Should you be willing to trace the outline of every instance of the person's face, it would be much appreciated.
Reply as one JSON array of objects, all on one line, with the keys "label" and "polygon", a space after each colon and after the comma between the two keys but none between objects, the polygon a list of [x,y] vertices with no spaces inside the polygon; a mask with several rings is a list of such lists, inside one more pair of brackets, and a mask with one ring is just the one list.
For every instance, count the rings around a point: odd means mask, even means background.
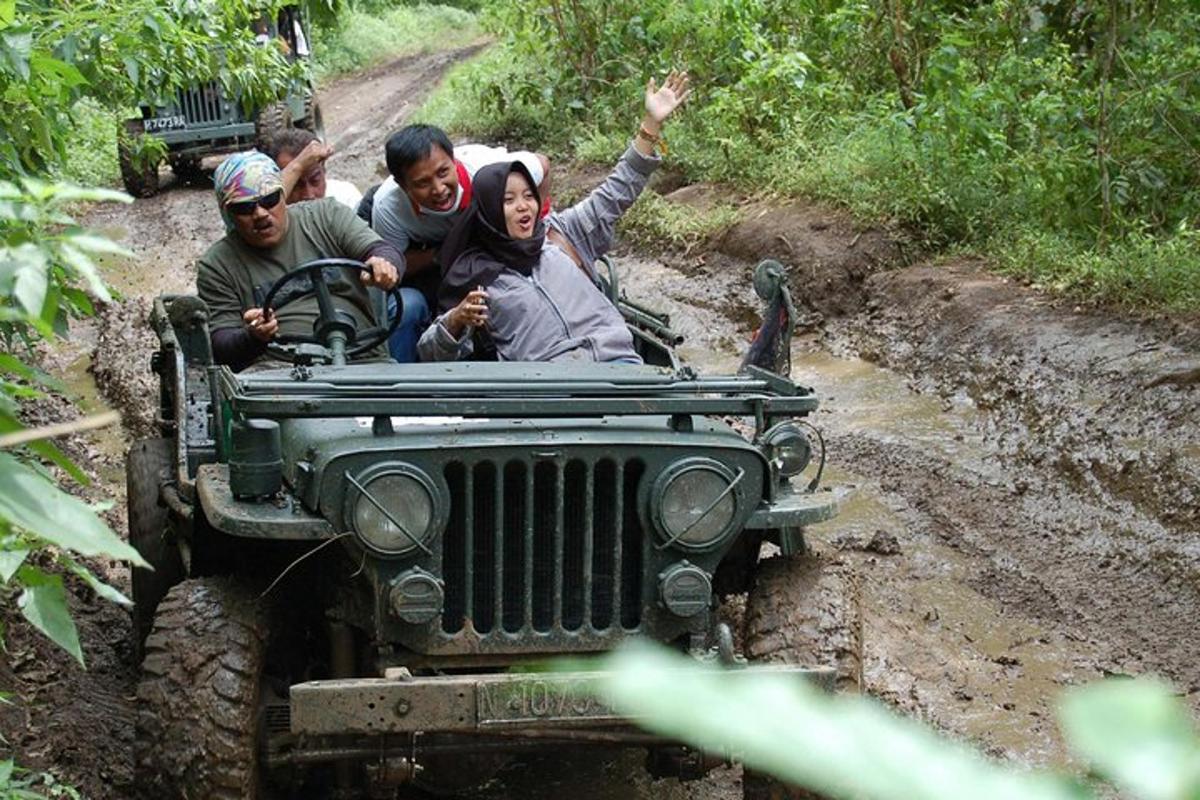
[{"label": "person's face", "polygon": [[[326,194],[326,175],[325,166],[321,162],[298,180],[292,191],[286,198],[287,202],[291,204],[307,200],[322,199]],[[278,166],[282,169],[294,160],[295,155],[290,153],[280,153],[277,159]]]},{"label": "person's face", "polygon": [[231,203],[226,206],[238,234],[247,245],[257,248],[268,248],[273,247],[281,242],[287,230],[287,218],[286,203],[282,198],[282,188],[271,194],[256,201],[246,201]]},{"label": "person's face", "polygon": [[415,163],[406,170],[402,186],[412,201],[421,206],[435,211],[447,211],[451,209],[456,199],[459,185],[457,171],[453,159],[442,148],[434,145],[427,157]]},{"label": "person's face", "polygon": [[538,202],[535,194],[526,177],[521,172],[510,172],[507,179],[504,197],[504,215],[507,233],[514,239],[527,239],[532,237],[538,214]]}]

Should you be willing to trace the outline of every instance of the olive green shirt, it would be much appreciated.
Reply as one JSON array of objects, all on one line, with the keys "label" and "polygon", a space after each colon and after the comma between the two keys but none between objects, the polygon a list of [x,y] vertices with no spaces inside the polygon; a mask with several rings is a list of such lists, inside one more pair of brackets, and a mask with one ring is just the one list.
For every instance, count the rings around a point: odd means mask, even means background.
[{"label": "olive green shirt", "polygon": [[[244,243],[235,231],[231,231],[208,249],[198,262],[197,286],[199,295],[210,308],[210,330],[244,327],[243,311],[260,305],[273,283],[287,272],[307,262],[322,258],[346,258],[363,261],[374,244],[381,241],[380,237],[350,209],[330,197],[288,206],[288,226],[283,241],[271,248],[254,248]],[[376,325],[368,294],[357,274],[350,270],[326,270],[331,291],[335,297],[346,298],[347,302],[337,302],[338,308],[353,315],[361,332]],[[280,335],[311,335],[319,312],[316,295],[310,294],[286,305],[277,312]],[[306,286],[306,281],[297,279],[292,288]],[[261,289],[256,300],[255,288]]]}]

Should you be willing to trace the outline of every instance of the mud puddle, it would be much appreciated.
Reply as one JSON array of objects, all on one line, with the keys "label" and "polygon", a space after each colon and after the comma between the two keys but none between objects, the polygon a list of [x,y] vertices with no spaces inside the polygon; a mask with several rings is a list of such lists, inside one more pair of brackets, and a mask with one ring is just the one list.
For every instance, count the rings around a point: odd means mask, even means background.
[{"label": "mud puddle", "polygon": [[[811,529],[810,538],[818,549],[837,549],[854,561],[863,575],[865,688],[872,694],[956,736],[965,737],[990,752],[1030,764],[1062,764],[1067,757],[1053,717],[1056,700],[1065,685],[1098,677],[1094,649],[1035,617],[1017,613],[978,588],[989,567],[988,555],[963,546],[939,530],[937,509],[914,502],[896,489],[909,482],[902,466],[897,476],[882,480],[863,459],[843,452],[848,444],[865,440],[883,451],[921,451],[925,458],[908,466],[913,471],[939,470],[944,480],[1007,489],[1011,481],[987,436],[987,416],[965,392],[942,395],[918,392],[905,377],[857,357],[830,355],[816,335],[798,338],[792,346],[792,379],[815,388],[823,406],[812,421],[824,431],[829,452],[823,485],[851,488],[838,519]],[[736,370],[753,330],[734,322],[759,302],[749,287],[749,276],[686,274],[656,260],[621,258],[617,269],[629,296],[672,315],[672,326],[688,337],[680,351],[690,364],[709,374]]]}]

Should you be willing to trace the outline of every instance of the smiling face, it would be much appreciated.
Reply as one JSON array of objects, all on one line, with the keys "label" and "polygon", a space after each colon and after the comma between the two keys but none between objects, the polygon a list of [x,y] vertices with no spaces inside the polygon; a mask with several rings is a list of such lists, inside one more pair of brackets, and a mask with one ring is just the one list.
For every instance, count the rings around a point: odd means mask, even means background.
[{"label": "smiling face", "polygon": [[528,239],[533,236],[538,214],[538,199],[527,179],[522,173],[515,171],[508,174],[505,189],[503,207],[507,234],[514,239]]},{"label": "smiling face", "polygon": [[405,170],[402,187],[414,203],[434,211],[449,211],[457,199],[459,186],[457,169],[451,156],[439,146],[434,145],[426,158],[416,162]]},{"label": "smiling face", "polygon": [[247,245],[257,248],[270,248],[279,244],[286,234],[288,221],[285,201],[278,201],[269,209],[256,202],[253,210],[249,215],[231,214],[235,230]]}]

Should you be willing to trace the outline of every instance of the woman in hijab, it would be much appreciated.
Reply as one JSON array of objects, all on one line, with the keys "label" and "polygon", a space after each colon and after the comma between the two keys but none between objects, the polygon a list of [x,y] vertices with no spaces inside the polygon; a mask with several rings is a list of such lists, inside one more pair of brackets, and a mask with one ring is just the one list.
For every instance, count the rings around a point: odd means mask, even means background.
[{"label": "woman in hijab", "polygon": [[482,168],[474,178],[471,206],[446,239],[440,252],[445,271],[438,299],[443,312],[421,338],[418,348],[422,360],[455,360],[473,352],[473,328],[485,326],[501,360],[526,361],[590,360],[641,363],[621,314],[596,286],[593,263],[611,247],[616,221],[632,205],[661,161],[655,151],[661,143],[661,124],[690,94],[687,74],[672,71],[659,89],[651,78],[645,92],[645,114],[632,143],[606,181],[576,206],[540,219],[541,200],[532,177],[521,162],[495,164]]}]

